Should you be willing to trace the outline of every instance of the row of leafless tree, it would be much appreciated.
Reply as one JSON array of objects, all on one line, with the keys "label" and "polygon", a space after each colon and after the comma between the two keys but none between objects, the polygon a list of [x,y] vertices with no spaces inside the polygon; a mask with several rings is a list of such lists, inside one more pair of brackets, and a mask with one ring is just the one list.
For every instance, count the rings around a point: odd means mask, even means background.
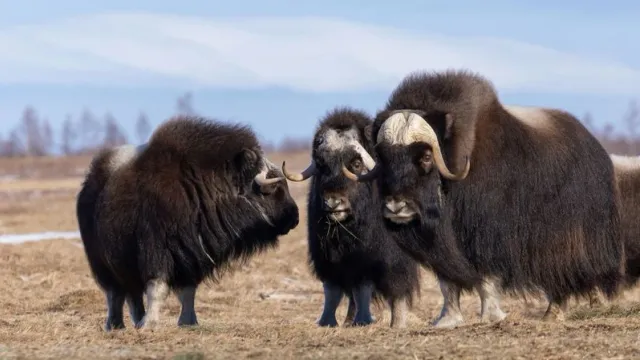
[{"label": "row of leafless tree", "polygon": [[[0,157],[43,156],[54,154],[70,155],[77,154],[91,154],[101,147],[118,145],[132,142],[141,143],[146,141],[152,129],[148,116],[142,111],[138,116],[135,126],[135,140],[131,141],[112,114],[108,113],[100,118],[87,109],[82,112],[78,119],[74,120],[71,116],[67,116],[60,130],[59,136],[55,136],[50,123],[46,118],[41,118],[33,107],[29,106],[24,111],[19,125],[5,136],[0,136]],[[614,134],[615,127],[609,122],[602,128],[595,127],[592,116],[588,113],[583,116],[581,120],[590,131],[599,138],[604,147],[611,153],[634,155],[640,154],[640,137],[638,133],[640,122],[640,109],[636,101],[631,101],[623,120],[623,135]],[[307,150],[310,146],[310,140],[305,138],[286,138],[277,144],[267,142],[263,144],[266,151],[288,151]],[[192,93],[186,93],[177,99],[176,106],[176,112],[182,114],[196,114],[192,105]]]}]

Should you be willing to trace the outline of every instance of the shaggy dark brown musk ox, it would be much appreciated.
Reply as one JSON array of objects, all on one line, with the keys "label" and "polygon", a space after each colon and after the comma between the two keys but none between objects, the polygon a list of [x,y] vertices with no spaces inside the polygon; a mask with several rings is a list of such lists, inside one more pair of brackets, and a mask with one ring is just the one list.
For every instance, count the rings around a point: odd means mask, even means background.
[{"label": "shaggy dark brown musk ox", "polygon": [[[136,327],[148,327],[157,323],[161,306],[171,290],[176,292],[182,307],[177,325],[197,325],[194,301],[196,288],[205,278],[217,279],[233,260],[246,260],[253,254],[276,246],[280,237],[299,224],[298,209],[279,170],[265,158],[255,135],[249,127],[220,123],[197,117],[174,117],[158,127],[146,145],[137,149],[129,145],[102,151],[93,160],[77,200],[77,218],[86,255],[93,275],[106,296],[108,309],[105,330],[123,328],[123,304],[127,301],[132,319]],[[142,294],[146,294],[148,310],[145,314]]]},{"label": "shaggy dark brown musk ox", "polygon": [[[640,279],[640,171],[640,156],[609,155],[613,163],[620,194],[621,214],[621,235],[625,246],[626,266],[624,287],[628,289],[636,285]],[[592,306],[602,305],[604,300],[598,292],[594,292],[590,294],[590,302]]]},{"label": "shaggy dark brown musk ox", "polygon": [[311,178],[307,204],[308,220],[308,248],[311,267],[317,278],[323,283],[325,300],[323,312],[318,321],[319,326],[337,326],[335,312],[345,292],[350,299],[345,324],[368,325],[373,321],[370,311],[371,300],[387,300],[391,310],[391,327],[406,327],[406,312],[411,305],[413,297],[419,290],[419,264],[401,250],[393,239],[394,234],[388,231],[384,226],[382,217],[377,209],[383,204],[376,188],[376,183],[355,183],[344,177],[341,168],[344,162],[354,173],[364,173],[375,162],[368,154],[372,145],[364,130],[373,120],[364,112],[346,107],[341,107],[328,112],[320,122],[314,134],[311,164],[300,174],[289,173],[284,162],[281,170],[290,181],[302,181]]},{"label": "shaggy dark brown musk ox", "polygon": [[[616,293],[623,279],[624,251],[620,231],[618,192],[611,160],[601,145],[574,116],[560,110],[526,107],[502,106],[492,84],[481,76],[464,71],[448,71],[435,73],[415,73],[406,77],[392,93],[384,109],[377,114],[372,131],[379,160],[371,173],[380,177],[382,194],[385,198],[384,216],[391,228],[411,228],[416,236],[404,238],[400,244],[416,258],[446,258],[452,254],[440,254],[432,243],[449,243],[461,250],[455,261],[467,263],[479,276],[474,280],[491,279],[498,288],[522,295],[529,291],[543,291],[550,301],[544,320],[561,319],[569,296],[585,296],[593,289],[600,289],[610,298]],[[430,264],[442,282],[445,301],[441,322],[447,326],[462,322],[459,306],[460,289],[469,289],[469,284],[453,280],[451,273],[436,264]],[[356,176],[344,168],[345,173],[354,179],[367,180],[375,176]]]}]

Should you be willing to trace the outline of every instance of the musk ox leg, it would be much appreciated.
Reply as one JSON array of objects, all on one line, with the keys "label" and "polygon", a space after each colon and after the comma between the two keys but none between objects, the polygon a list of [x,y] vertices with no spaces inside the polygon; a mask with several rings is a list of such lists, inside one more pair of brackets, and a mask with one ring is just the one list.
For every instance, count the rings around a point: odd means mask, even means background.
[{"label": "musk ox leg", "polygon": [[145,314],[145,311],[142,293],[138,294],[129,294],[126,299],[128,308],[129,308],[129,312],[132,322],[137,326],[143,318]]},{"label": "musk ox leg", "polygon": [[149,328],[154,327],[158,323],[160,311],[161,308],[169,294],[169,289],[168,285],[164,280],[154,279],[148,283],[145,291],[147,299],[148,310],[140,323],[135,327],[140,328]]},{"label": "musk ox leg", "polygon": [[354,289],[352,293],[355,301],[356,307],[356,313],[353,321],[353,325],[358,326],[366,326],[373,323],[373,319],[370,310],[370,306],[372,297],[373,287],[370,283],[366,283],[361,285]]},{"label": "musk ox leg", "polygon": [[550,300],[549,305],[542,319],[544,321],[552,322],[553,321],[565,321],[565,313],[568,309],[568,302],[566,298],[560,299]]},{"label": "musk ox leg", "polygon": [[325,282],[323,283],[324,295],[324,302],[323,311],[320,318],[317,322],[318,325],[324,327],[333,327],[338,326],[335,314],[338,307],[343,297],[343,293],[341,289],[335,285]]},{"label": "musk ox leg", "polygon": [[123,316],[123,311],[125,299],[125,293],[120,291],[114,290],[108,290],[105,292],[107,303],[107,318],[104,327],[105,331],[110,331],[114,329],[123,329],[125,328]]},{"label": "musk ox leg", "polygon": [[408,304],[406,298],[402,298],[398,299],[393,299],[389,301],[391,312],[391,319],[390,326],[393,328],[406,328],[406,320],[408,309]]},{"label": "musk ox leg", "polygon": [[354,298],[352,293],[348,293],[347,296],[349,301],[348,306],[347,313],[344,322],[345,325],[351,325],[354,319],[356,310],[356,306]]},{"label": "musk ox leg", "polygon": [[194,305],[195,301],[196,287],[187,287],[177,291],[177,296],[180,302],[181,306],[181,312],[178,321],[178,326],[189,326],[198,324],[195,310]]},{"label": "musk ox leg", "polygon": [[596,308],[604,306],[606,301],[604,297],[601,292],[597,289],[592,289],[588,294],[590,307],[592,308]]},{"label": "musk ox leg", "polygon": [[439,283],[443,297],[443,306],[439,317],[433,322],[433,326],[440,328],[450,328],[455,327],[463,323],[464,321],[460,308],[460,298],[461,288],[452,283],[445,281],[438,277]]},{"label": "musk ox leg", "polygon": [[490,322],[501,321],[507,316],[500,307],[500,295],[495,279],[486,279],[476,287],[480,297],[481,303],[481,312],[480,316],[482,322]]}]

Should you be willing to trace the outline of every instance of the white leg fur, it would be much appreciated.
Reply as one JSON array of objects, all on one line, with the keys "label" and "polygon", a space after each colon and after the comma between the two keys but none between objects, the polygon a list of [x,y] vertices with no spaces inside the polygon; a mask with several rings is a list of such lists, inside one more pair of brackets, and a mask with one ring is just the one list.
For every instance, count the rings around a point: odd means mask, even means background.
[{"label": "white leg fur", "polygon": [[196,287],[187,287],[177,291],[177,296],[181,304],[181,312],[178,321],[178,326],[189,326],[198,324],[194,305],[195,301]]},{"label": "white leg fur", "polygon": [[494,279],[484,279],[484,281],[476,288],[480,297],[481,303],[481,312],[480,316],[482,322],[488,322],[501,321],[507,316],[500,307],[500,294]]},{"label": "white leg fur", "polygon": [[440,314],[433,324],[436,328],[451,328],[462,324],[464,321],[460,308],[460,295],[461,289],[453,283],[449,283],[439,278],[438,279],[443,298],[443,306]]},{"label": "white leg fur", "polygon": [[389,302],[390,307],[391,311],[391,318],[390,327],[395,328],[406,328],[406,320],[408,309],[408,304],[405,298],[396,299]]},{"label": "white leg fur", "polygon": [[140,323],[139,327],[146,328],[154,327],[158,323],[159,319],[160,310],[169,294],[169,288],[166,282],[160,279],[156,279],[149,282],[146,289],[147,304],[148,308],[147,312]]}]

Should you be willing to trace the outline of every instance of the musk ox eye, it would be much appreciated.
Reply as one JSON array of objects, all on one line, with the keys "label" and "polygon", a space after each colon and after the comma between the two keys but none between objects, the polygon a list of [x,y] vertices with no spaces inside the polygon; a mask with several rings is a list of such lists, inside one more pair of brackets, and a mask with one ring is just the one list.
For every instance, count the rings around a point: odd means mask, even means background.
[{"label": "musk ox eye", "polygon": [[362,161],[358,159],[356,159],[351,162],[351,167],[353,171],[360,172],[362,168]]}]

